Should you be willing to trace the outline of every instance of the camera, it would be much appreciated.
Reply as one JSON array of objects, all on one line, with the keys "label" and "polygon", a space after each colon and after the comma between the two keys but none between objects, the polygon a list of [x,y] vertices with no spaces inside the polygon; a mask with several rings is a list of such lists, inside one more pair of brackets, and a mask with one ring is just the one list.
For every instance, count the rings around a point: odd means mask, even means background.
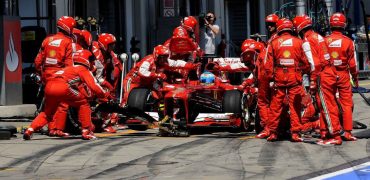
[{"label": "camera", "polygon": [[207,21],[211,21],[209,20],[214,17],[211,16],[206,16],[205,18]]}]

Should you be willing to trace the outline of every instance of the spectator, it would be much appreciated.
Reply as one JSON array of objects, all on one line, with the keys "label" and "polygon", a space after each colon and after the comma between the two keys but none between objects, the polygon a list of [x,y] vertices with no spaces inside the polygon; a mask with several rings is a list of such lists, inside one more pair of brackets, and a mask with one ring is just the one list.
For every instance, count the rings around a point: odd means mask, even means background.
[{"label": "spectator", "polygon": [[219,34],[220,30],[219,26],[215,24],[216,18],[214,13],[209,11],[204,19],[204,29],[201,33],[201,49],[203,49],[207,55],[212,55],[216,54],[216,44],[215,40],[217,35]]}]

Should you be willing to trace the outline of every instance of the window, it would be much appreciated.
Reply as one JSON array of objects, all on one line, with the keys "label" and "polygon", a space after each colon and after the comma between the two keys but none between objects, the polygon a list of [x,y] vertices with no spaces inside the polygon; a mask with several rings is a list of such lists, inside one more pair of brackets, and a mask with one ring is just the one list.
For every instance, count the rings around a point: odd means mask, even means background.
[{"label": "window", "polygon": [[159,5],[160,9],[159,16],[162,17],[182,17],[191,15],[194,16],[198,16],[200,12],[200,0],[159,0]]}]

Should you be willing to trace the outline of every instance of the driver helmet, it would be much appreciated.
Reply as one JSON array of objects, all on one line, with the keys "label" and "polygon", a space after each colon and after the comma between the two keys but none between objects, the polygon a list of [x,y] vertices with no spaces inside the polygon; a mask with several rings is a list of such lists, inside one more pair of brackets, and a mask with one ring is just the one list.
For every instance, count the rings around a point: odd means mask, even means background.
[{"label": "driver helmet", "polygon": [[205,72],[201,74],[200,79],[200,83],[203,85],[213,85],[215,81],[215,75],[212,73],[208,71],[205,71]]}]

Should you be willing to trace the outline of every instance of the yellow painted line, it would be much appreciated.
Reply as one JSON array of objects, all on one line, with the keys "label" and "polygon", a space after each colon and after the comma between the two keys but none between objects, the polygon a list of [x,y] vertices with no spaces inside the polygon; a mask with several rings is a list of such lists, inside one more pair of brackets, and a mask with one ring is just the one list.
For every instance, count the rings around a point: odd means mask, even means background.
[{"label": "yellow painted line", "polygon": [[369,83],[359,83],[360,86],[369,85],[370,85],[370,81]]},{"label": "yellow painted line", "polygon": [[247,136],[239,138],[241,140],[253,139],[257,137],[254,135],[249,135],[251,136]]},{"label": "yellow painted line", "polygon": [[1,169],[0,171],[16,171],[16,168],[4,168],[6,169]]},{"label": "yellow painted line", "polygon": [[182,139],[195,139],[198,137],[191,137],[193,136],[185,137],[180,137],[172,136],[174,137],[164,136],[151,136],[151,138],[167,139],[177,140]]},{"label": "yellow painted line", "polygon": [[139,131],[131,130],[126,130],[128,131],[113,133],[95,133],[95,136],[99,138],[107,137],[111,137],[123,135],[132,134],[137,132]]}]

